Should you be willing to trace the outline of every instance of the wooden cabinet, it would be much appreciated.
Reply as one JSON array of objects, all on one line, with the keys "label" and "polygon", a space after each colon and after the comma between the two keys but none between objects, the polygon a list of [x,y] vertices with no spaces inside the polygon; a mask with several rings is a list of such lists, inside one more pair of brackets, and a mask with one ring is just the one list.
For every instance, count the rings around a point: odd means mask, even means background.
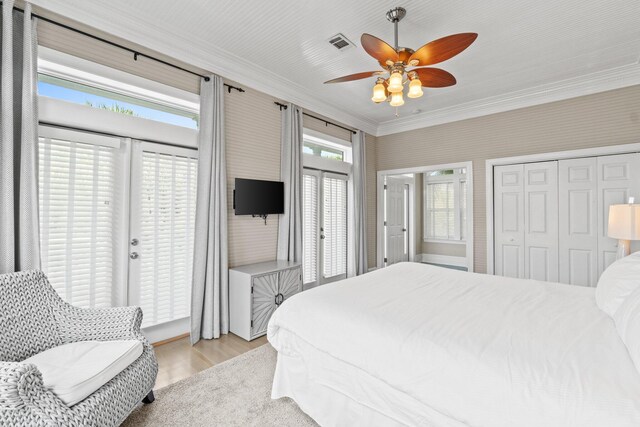
[{"label": "wooden cabinet", "polygon": [[262,263],[240,266],[229,270],[230,333],[231,332],[249,341],[266,334],[268,322],[272,314],[284,301],[302,290],[301,264],[284,261],[271,261]]}]

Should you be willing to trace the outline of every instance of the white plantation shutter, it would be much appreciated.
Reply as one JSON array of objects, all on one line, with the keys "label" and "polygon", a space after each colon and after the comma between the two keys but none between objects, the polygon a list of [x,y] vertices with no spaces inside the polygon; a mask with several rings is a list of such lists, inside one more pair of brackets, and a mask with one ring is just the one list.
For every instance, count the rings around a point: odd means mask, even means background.
[{"label": "white plantation shutter", "polygon": [[195,150],[192,157],[142,151],[139,224],[139,292],[138,301],[142,308],[144,315],[143,326],[149,326],[189,316],[192,274],[193,246],[197,168],[197,160]]},{"label": "white plantation shutter", "polygon": [[442,239],[453,239],[455,235],[454,182],[440,182],[438,183],[431,183],[427,184],[427,217],[428,227],[427,235],[429,238]]},{"label": "white plantation shutter", "polygon": [[304,174],[303,177],[303,276],[303,284],[317,282],[318,239],[318,224],[319,220],[318,191],[318,178],[316,175]]},{"label": "white plantation shutter", "polygon": [[460,180],[460,195],[459,199],[460,207],[460,236],[461,240],[465,240],[466,238],[467,210],[467,184],[466,180]]},{"label": "white plantation shutter", "polygon": [[114,262],[114,251],[112,240],[116,215],[114,209],[119,200],[116,188],[116,167],[118,152],[116,147],[68,141],[60,139],[39,138],[39,190],[42,267],[56,291],[69,303],[82,307],[104,307],[113,305],[112,292]]},{"label": "white plantation shutter", "polygon": [[335,174],[331,174],[325,173],[323,177],[323,226],[324,244],[323,257],[323,274],[325,278],[346,274],[347,268],[347,177]]},{"label": "white plantation shutter", "polygon": [[425,175],[425,238],[440,240],[464,240],[466,235],[467,201],[467,179],[464,171],[456,170],[453,174],[429,176]]}]

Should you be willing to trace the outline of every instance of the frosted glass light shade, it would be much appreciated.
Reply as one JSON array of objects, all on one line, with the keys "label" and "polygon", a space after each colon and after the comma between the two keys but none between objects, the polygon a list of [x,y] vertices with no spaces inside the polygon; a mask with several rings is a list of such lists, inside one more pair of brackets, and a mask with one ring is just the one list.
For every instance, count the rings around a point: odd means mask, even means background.
[{"label": "frosted glass light shade", "polygon": [[387,97],[384,85],[382,83],[378,83],[374,86],[373,91],[373,95],[371,99],[375,102],[378,103],[385,101]]},{"label": "frosted glass light shade", "polygon": [[423,96],[422,84],[420,80],[418,78],[414,78],[410,83],[409,86],[409,90],[407,94],[408,98],[418,98],[422,96]]},{"label": "frosted glass light shade", "polygon": [[403,88],[402,79],[402,74],[396,71],[392,73],[389,79],[388,92],[393,93],[402,92]]},{"label": "frosted glass light shade", "polygon": [[616,205],[611,205],[609,208],[608,235],[609,237],[622,240],[640,240],[640,204],[620,204]]},{"label": "frosted glass light shade", "polygon": [[391,100],[390,105],[396,107],[398,107],[404,105],[404,103],[403,94],[401,90],[400,92],[392,93],[391,96]]}]

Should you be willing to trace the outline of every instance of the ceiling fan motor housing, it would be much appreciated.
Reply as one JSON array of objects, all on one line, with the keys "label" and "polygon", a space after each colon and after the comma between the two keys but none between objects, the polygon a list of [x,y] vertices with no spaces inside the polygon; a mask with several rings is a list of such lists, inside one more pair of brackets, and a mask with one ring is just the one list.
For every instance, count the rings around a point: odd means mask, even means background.
[{"label": "ceiling fan motor housing", "polygon": [[397,7],[388,11],[386,14],[387,19],[391,22],[394,23],[401,21],[405,16],[406,14],[406,9],[405,9],[401,7]]}]

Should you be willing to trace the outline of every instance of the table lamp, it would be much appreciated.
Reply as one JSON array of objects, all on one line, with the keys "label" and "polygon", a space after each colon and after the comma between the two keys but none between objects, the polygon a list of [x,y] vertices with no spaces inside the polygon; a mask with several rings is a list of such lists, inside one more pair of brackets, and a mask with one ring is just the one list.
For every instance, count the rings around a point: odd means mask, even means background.
[{"label": "table lamp", "polygon": [[640,204],[633,204],[634,199],[630,198],[628,204],[624,204],[610,205],[609,209],[608,236],[619,240],[616,259],[622,258],[630,254],[630,240],[640,240]]}]

